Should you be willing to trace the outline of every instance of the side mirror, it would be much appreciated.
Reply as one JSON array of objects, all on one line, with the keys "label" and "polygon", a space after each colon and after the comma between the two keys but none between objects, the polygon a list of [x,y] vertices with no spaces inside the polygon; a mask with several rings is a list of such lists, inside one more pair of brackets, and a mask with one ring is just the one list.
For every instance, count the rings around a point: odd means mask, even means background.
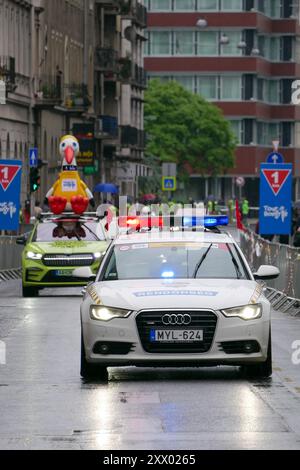
[{"label": "side mirror", "polygon": [[76,277],[93,281],[96,279],[96,275],[92,272],[91,268],[87,267],[82,267],[74,270],[72,274],[73,277]]},{"label": "side mirror", "polygon": [[16,240],[16,244],[18,245],[22,245],[25,246],[27,242],[27,240],[25,236],[20,236],[22,237],[18,237]]},{"label": "side mirror", "polygon": [[271,280],[276,279],[278,278],[280,274],[280,270],[277,267],[273,266],[266,265],[262,265],[254,275],[255,279],[258,280]]}]

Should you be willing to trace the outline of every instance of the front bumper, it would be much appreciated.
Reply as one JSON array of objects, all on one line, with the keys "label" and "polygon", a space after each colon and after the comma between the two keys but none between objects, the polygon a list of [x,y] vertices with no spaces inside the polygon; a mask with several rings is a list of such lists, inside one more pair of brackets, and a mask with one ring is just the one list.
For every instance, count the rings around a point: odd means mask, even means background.
[{"label": "front bumper", "polygon": [[[35,287],[39,288],[56,287],[61,287],[84,286],[88,283],[86,279],[77,278],[72,276],[73,271],[82,266],[74,266],[70,267],[66,266],[52,267],[46,267],[41,261],[23,260],[22,277],[23,287]],[[95,261],[90,267],[93,273],[97,274],[100,265],[100,261]]]},{"label": "front bumper", "polygon": [[[136,318],[141,312],[137,312],[125,319],[116,319],[106,322],[94,321],[90,319],[89,315],[82,312],[82,329],[85,348],[86,360],[91,363],[97,363],[108,366],[132,365],[141,366],[168,366],[189,365],[193,366],[240,365],[266,361],[270,329],[270,315],[266,311],[261,318],[253,321],[244,321],[238,318],[225,318],[221,312],[214,312],[217,318],[217,322],[212,341],[208,351],[204,352],[180,352],[180,348],[175,352],[147,352],[139,334]],[[237,354],[225,352],[221,344],[238,341],[258,344],[257,352],[252,353],[238,352]],[[115,354],[103,353],[98,349],[100,344],[113,344],[116,350]],[[124,346],[126,353],[118,354],[118,345]]]}]

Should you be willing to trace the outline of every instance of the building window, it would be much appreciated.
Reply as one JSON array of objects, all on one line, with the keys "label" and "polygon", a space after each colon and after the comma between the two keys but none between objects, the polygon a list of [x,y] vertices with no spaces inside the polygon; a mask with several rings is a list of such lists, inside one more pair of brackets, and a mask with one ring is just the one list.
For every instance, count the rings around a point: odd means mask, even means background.
[{"label": "building window", "polygon": [[228,31],[224,32],[228,38],[230,43],[222,45],[221,46],[221,55],[226,56],[235,56],[242,55],[242,49],[238,49],[238,45],[242,38],[242,32],[240,31]]},{"label": "building window", "polygon": [[280,53],[281,41],[280,37],[270,37],[269,42],[269,52],[268,56],[270,60],[271,61],[280,61]]},{"label": "building window", "polygon": [[280,82],[277,80],[269,80],[268,83],[268,102],[272,103],[277,104],[280,102]]},{"label": "building window", "polygon": [[195,9],[195,0],[174,0],[174,10],[185,11],[194,11]]},{"label": "building window", "polygon": [[222,10],[225,11],[242,11],[243,9],[243,0],[222,0]]},{"label": "building window", "polygon": [[236,137],[239,144],[243,143],[242,142],[242,121],[238,120],[229,120],[230,125],[233,132]]},{"label": "building window", "polygon": [[152,31],[150,34],[150,55],[154,56],[165,55],[171,55],[171,51],[170,32]]},{"label": "building window", "polygon": [[258,78],[257,81],[257,100],[260,101],[266,101],[266,82],[264,79]]},{"label": "building window", "polygon": [[267,15],[273,18],[280,18],[281,16],[281,2],[278,0],[268,0],[267,3]]},{"label": "building window", "polygon": [[215,76],[202,76],[197,78],[197,92],[204,98],[208,100],[214,100],[218,99],[217,77]]},{"label": "building window", "polygon": [[195,53],[195,36],[193,31],[176,31],[174,40],[175,42],[175,47],[174,49],[175,55],[194,55]]},{"label": "building window", "polygon": [[198,12],[199,11],[215,11],[219,10],[219,0],[198,0],[197,5]]},{"label": "building window", "polygon": [[294,145],[293,132],[294,127],[292,122],[282,122],[281,125],[281,138],[282,146],[284,147],[288,147]]},{"label": "building window", "polygon": [[242,99],[242,88],[241,77],[231,76],[224,76],[222,77],[221,78],[221,100],[229,100],[233,101]]},{"label": "building window", "polygon": [[199,32],[197,35],[197,55],[200,56],[217,56],[218,54],[218,33],[213,31],[208,31],[206,32]]},{"label": "building window", "polygon": [[278,123],[257,122],[257,141],[258,145],[267,146],[271,146],[273,141],[278,139],[281,140],[280,137],[280,127],[279,123]]},{"label": "building window", "polygon": [[175,76],[174,75],[173,80],[175,80],[179,83],[187,90],[193,93],[194,93],[195,89],[194,84],[194,77],[192,76]]},{"label": "building window", "polygon": [[151,0],[150,3],[150,10],[155,11],[167,11],[171,10],[171,0]]}]

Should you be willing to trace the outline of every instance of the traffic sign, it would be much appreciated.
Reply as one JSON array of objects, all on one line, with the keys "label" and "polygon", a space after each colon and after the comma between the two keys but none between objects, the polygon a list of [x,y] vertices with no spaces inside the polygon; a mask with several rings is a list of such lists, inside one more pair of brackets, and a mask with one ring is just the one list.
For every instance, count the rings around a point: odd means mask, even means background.
[{"label": "traffic sign", "polygon": [[292,170],[284,169],[280,169],[276,167],[277,168],[269,169],[262,169],[262,171],[267,181],[275,196],[277,196],[283,187]]},{"label": "traffic sign", "polygon": [[0,230],[18,230],[19,226],[20,197],[21,187],[21,173],[22,163],[21,161],[7,160],[0,160]]},{"label": "traffic sign", "polygon": [[162,190],[165,191],[176,191],[177,187],[177,178],[175,177],[163,177],[162,182]]},{"label": "traffic sign", "polygon": [[268,155],[267,159],[267,163],[279,164],[283,164],[284,163],[284,159],[283,155],[277,152],[272,152],[272,153]]},{"label": "traffic sign", "polygon": [[163,163],[162,168],[162,175],[165,177],[177,177],[177,164],[175,163]]},{"label": "traffic sign", "polygon": [[30,168],[37,168],[38,166],[38,149],[36,148],[33,148],[29,149],[29,160]]},{"label": "traffic sign", "polygon": [[260,234],[265,235],[287,235],[291,233],[292,209],[292,170],[293,168],[291,164],[283,164],[277,165],[270,163],[261,165],[260,194],[260,215],[259,224]]},{"label": "traffic sign", "polygon": [[241,176],[240,176],[236,178],[236,185],[239,187],[244,187],[246,182],[245,183],[245,178]]}]

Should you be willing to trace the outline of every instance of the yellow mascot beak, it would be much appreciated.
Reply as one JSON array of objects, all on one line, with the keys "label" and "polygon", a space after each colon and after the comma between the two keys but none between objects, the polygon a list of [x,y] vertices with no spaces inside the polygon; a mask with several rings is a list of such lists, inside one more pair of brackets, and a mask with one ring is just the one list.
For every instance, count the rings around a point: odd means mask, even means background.
[{"label": "yellow mascot beak", "polygon": [[75,154],[74,149],[70,146],[69,146],[65,149],[64,154],[65,152],[65,158],[68,165],[72,165],[71,164],[73,161]]}]

